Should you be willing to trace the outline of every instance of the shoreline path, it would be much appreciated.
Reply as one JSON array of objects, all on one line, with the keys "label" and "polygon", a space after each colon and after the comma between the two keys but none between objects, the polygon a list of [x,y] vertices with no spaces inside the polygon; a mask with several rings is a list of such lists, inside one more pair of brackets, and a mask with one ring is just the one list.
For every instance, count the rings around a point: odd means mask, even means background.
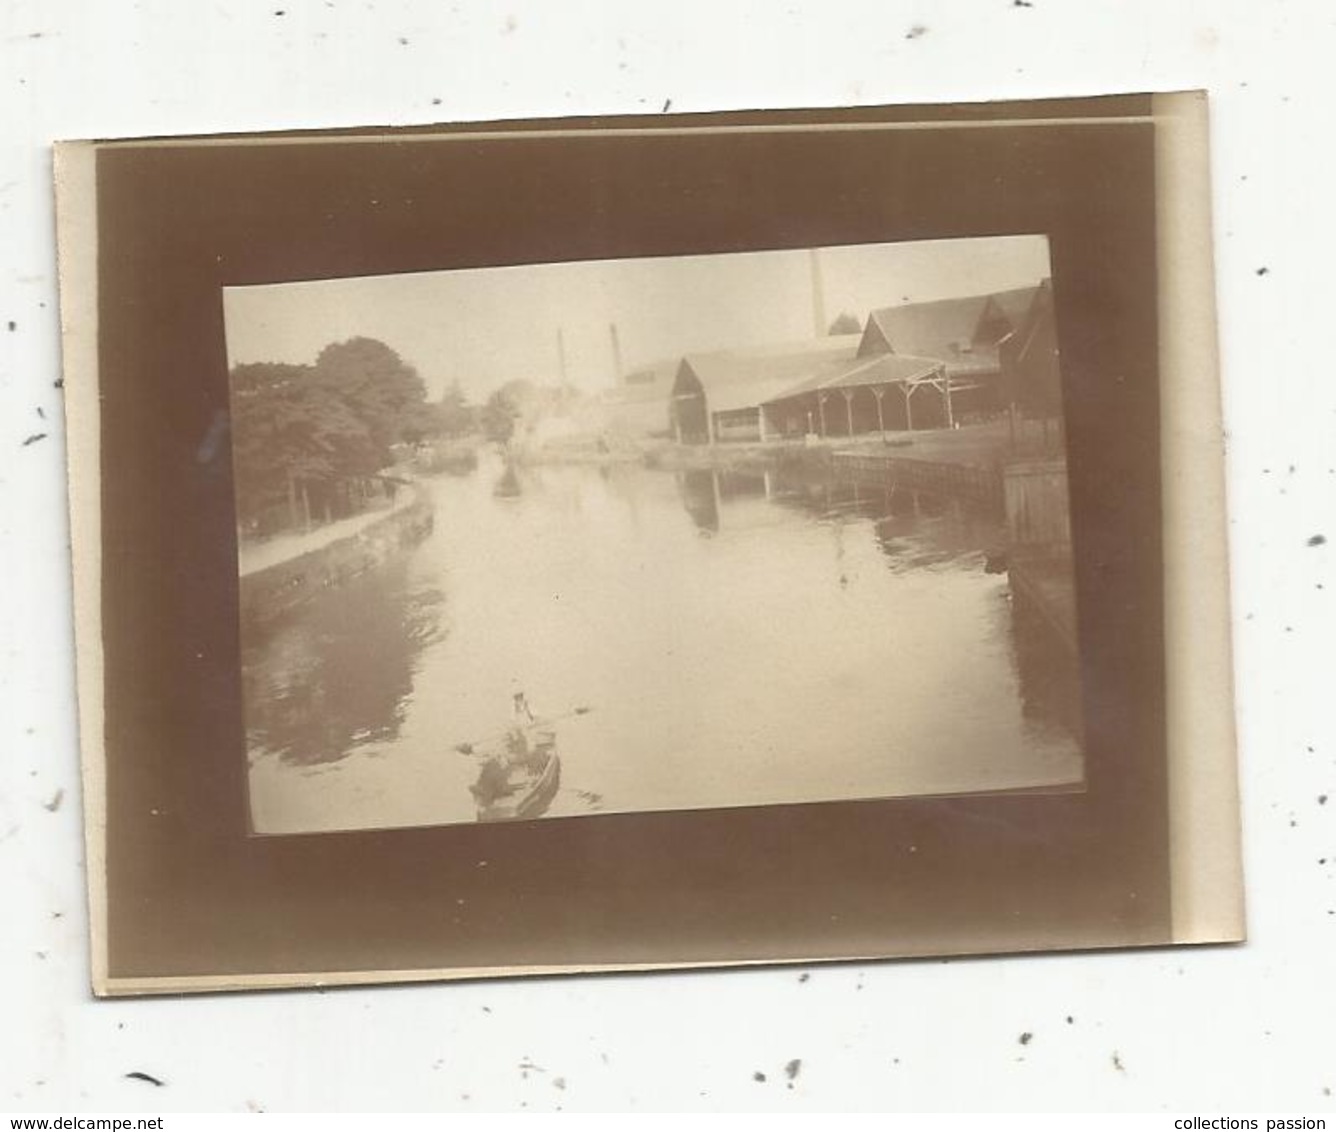
[{"label": "shoreline path", "polygon": [[353,536],[375,523],[412,504],[418,493],[408,486],[399,490],[390,506],[366,512],[305,531],[282,535],[257,543],[238,546],[238,573],[241,578],[251,575]]}]

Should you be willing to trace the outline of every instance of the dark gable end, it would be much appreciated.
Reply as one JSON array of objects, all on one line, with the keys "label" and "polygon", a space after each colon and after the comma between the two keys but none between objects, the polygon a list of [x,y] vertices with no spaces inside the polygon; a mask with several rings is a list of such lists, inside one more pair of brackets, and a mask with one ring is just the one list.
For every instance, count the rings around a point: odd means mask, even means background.
[{"label": "dark gable end", "polygon": [[998,307],[1012,329],[1020,329],[1029,317],[1035,301],[1047,280],[1039,285],[998,292],[990,297],[994,306]]},{"label": "dark gable end", "polygon": [[1009,335],[1020,331],[1028,322],[1041,287],[1029,287],[1000,292],[989,296],[980,315],[973,338],[974,344],[994,346]]},{"label": "dark gable end", "polygon": [[684,357],[678,364],[672,387],[672,394],[673,398],[699,394],[704,390],[699,377],[693,368],[689,359]]},{"label": "dark gable end", "polygon": [[869,314],[865,328],[856,353],[857,357],[862,358],[895,352],[894,348],[887,337],[878,319],[879,312],[874,311]]},{"label": "dark gable end", "polygon": [[977,346],[985,345],[990,346],[995,345],[1016,329],[1018,324],[1012,322],[994,297],[990,297],[985,304],[972,337],[972,343]]},{"label": "dark gable end", "polygon": [[1050,281],[1046,280],[1035,292],[1025,318],[1018,328],[1001,346],[1003,396],[1006,401],[1017,406],[1028,415],[1036,417],[1061,416],[1061,389],[1056,322]]}]

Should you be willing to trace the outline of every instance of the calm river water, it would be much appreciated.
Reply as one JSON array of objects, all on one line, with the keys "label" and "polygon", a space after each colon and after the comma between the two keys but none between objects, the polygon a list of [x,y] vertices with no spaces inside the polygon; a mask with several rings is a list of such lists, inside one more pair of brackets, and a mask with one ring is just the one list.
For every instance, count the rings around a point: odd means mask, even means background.
[{"label": "calm river water", "polygon": [[1051,702],[1073,660],[1027,643],[1014,625],[1007,576],[985,572],[985,550],[1004,548],[1002,530],[958,505],[776,474],[673,473],[637,467],[525,468],[497,494],[502,468],[485,465],[472,476],[434,480],[435,528],[430,538],[374,572],[326,593],[246,642],[244,659],[253,826],[260,833],[473,822],[477,760],[455,749],[500,735],[511,721],[512,696],[521,690],[536,713],[556,720],[562,785],[547,811],[550,816],[1067,786],[1082,781],[1080,748]]}]

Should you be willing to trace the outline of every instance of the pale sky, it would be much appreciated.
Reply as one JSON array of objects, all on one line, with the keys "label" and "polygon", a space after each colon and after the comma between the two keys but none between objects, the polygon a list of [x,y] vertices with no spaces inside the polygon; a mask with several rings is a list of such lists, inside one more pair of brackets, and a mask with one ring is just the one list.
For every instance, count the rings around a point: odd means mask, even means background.
[{"label": "pale sky", "polygon": [[[809,338],[814,335],[813,276],[809,250],[680,257],[612,260],[449,271],[225,288],[223,295],[229,365],[258,361],[311,363],[326,344],[362,335],[384,341],[421,374],[434,398],[456,379],[471,401],[479,401],[500,384],[517,377],[553,385],[562,377],[557,335],[564,337],[567,381],[591,393],[616,384],[609,324],[617,324],[624,371],[688,353]],[[1014,236],[825,248],[818,250],[826,324],[846,310],[863,320],[872,308],[1034,285],[1050,273],[1047,239],[1042,236]]]}]

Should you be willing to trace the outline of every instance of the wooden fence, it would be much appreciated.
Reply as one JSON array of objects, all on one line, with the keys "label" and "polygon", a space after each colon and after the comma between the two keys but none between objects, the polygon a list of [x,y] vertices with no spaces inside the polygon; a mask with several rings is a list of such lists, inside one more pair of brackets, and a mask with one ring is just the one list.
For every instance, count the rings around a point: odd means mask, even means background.
[{"label": "wooden fence", "polygon": [[1069,555],[1071,542],[1068,484],[1065,459],[1044,459],[1010,463],[1005,466],[1003,477],[1005,505],[1010,541],[1013,548]]},{"label": "wooden fence", "polygon": [[875,454],[836,452],[831,455],[831,469],[840,478],[880,484],[890,484],[900,488],[962,500],[1000,511],[1003,505],[1003,492],[1000,478],[994,469],[969,465],[910,459]]}]

